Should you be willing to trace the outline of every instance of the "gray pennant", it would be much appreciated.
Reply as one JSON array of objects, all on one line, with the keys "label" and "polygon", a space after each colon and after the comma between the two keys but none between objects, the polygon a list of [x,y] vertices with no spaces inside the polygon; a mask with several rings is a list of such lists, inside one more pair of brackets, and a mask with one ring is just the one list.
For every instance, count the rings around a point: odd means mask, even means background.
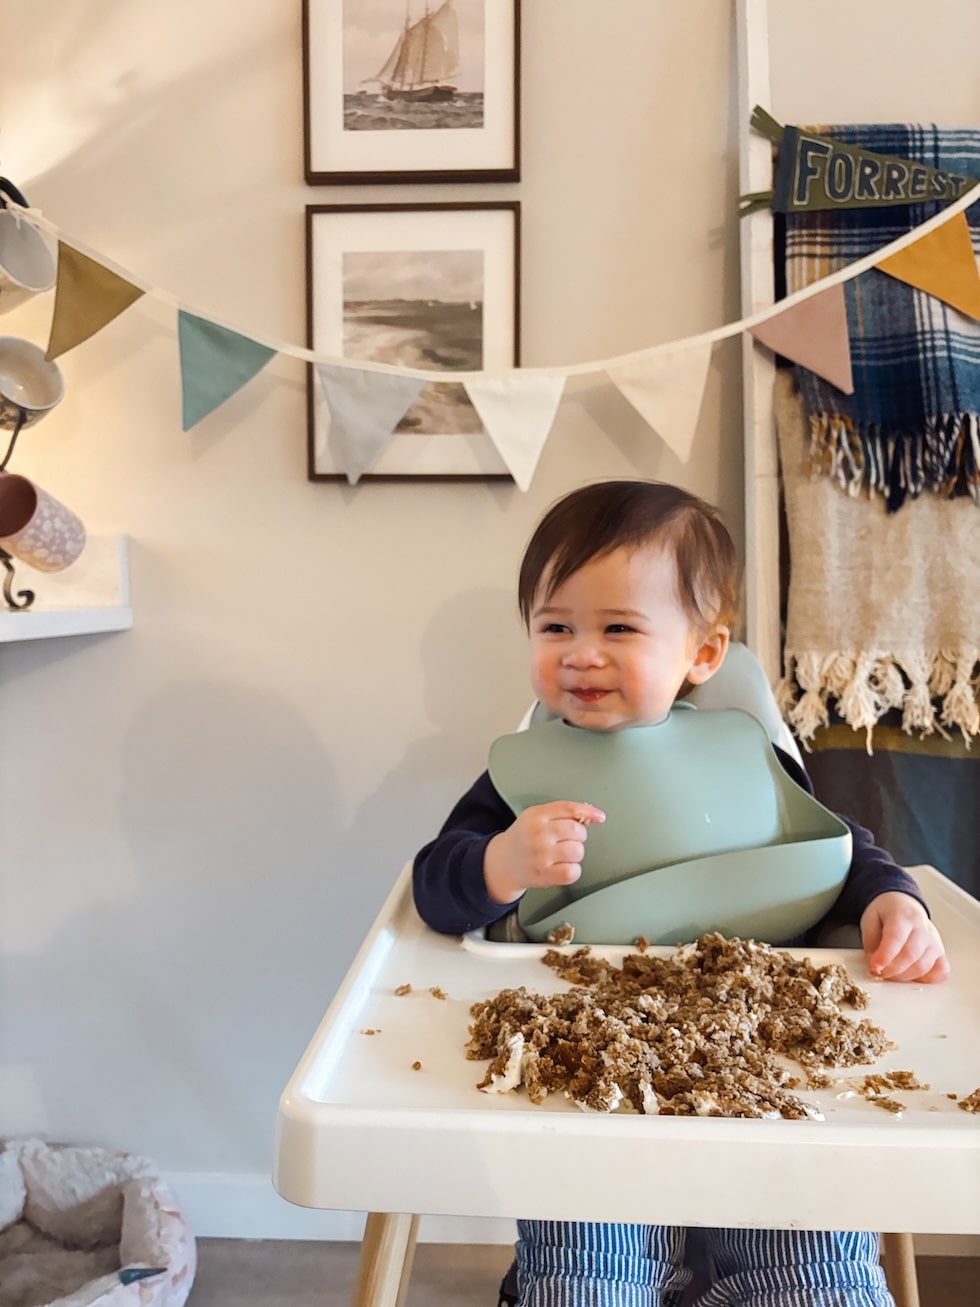
[{"label": "gray pennant", "polygon": [[351,484],[355,484],[386,446],[399,422],[424,385],[422,380],[412,377],[317,363],[316,368],[330,412],[329,445],[335,462]]}]

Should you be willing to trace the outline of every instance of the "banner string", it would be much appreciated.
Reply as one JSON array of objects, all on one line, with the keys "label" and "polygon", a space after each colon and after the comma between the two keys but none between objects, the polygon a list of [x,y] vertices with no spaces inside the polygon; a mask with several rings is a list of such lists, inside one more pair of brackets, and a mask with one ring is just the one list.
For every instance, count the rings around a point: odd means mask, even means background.
[{"label": "banner string", "polygon": [[525,367],[495,371],[441,371],[423,370],[323,353],[241,329],[206,312],[188,306],[168,292],[145,281],[78,240],[64,235],[59,227],[34,209],[26,208],[9,199],[6,206],[66,244],[104,266],[161,303],[206,320],[282,354],[313,363],[321,363],[336,367],[416,378],[427,382],[440,383],[528,377],[583,376],[613,369],[660,355],[714,343],[740,334],[833,287],[853,279],[876,266],[876,264],[924,238],[980,200],[980,183],[928,220],[878,250],[748,316],[694,336],[654,345],[609,358],[578,364],[543,367]]}]

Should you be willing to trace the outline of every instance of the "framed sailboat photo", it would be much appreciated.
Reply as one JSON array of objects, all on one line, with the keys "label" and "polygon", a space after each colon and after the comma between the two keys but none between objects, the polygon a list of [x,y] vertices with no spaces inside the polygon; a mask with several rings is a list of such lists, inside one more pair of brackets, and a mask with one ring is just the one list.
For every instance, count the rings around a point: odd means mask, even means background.
[{"label": "framed sailboat photo", "polygon": [[[491,479],[511,476],[462,384],[451,380],[452,372],[507,371],[519,366],[519,201],[315,206],[306,207],[308,345],[319,355],[448,373],[446,382],[425,382],[378,453],[365,464],[366,478]],[[329,400],[313,362],[308,367],[308,472],[310,480],[337,480],[345,475]],[[349,432],[371,408],[373,396],[365,391],[358,400],[359,411],[343,423]]]},{"label": "framed sailboat photo", "polygon": [[519,0],[303,0],[304,126],[305,178],[308,184],[364,184],[520,181],[519,68]]}]

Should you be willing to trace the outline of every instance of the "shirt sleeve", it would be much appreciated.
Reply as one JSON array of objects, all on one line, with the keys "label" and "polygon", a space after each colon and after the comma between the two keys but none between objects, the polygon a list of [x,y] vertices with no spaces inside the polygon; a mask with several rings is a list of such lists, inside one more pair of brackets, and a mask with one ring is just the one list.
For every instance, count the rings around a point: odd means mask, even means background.
[{"label": "shirt sleeve", "polygon": [[514,814],[493,786],[488,773],[484,772],[455,806],[437,836],[420,850],[413,862],[413,890],[415,904],[421,918],[433,929],[444,934],[460,934],[489,924],[513,909],[515,904],[499,904],[488,895],[484,875],[484,854],[491,838],[514,823]]},{"label": "shirt sleeve", "polygon": [[[928,907],[914,879],[896,863],[889,853],[875,844],[872,833],[840,813],[836,814],[851,832],[853,845],[851,865],[841,893],[827,916],[831,920],[845,924],[858,925],[865,910],[874,898],[885,892],[900,892],[908,894],[919,902],[928,914]],[[812,795],[814,791],[807,773],[790,755],[774,745],[775,751],[784,769],[794,781]]]}]

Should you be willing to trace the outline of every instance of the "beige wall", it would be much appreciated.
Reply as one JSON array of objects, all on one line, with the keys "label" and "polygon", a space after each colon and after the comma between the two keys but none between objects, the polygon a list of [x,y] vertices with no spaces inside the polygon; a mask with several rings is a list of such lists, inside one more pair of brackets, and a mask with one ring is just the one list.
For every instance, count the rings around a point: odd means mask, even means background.
[{"label": "beige wall", "polygon": [[[534,519],[560,493],[591,478],[639,475],[675,479],[718,502],[741,534],[739,346],[716,351],[691,465],[681,466],[617,394],[597,381],[566,396],[529,494],[501,484],[311,484],[305,480],[305,383],[301,364],[281,358],[190,434],[182,434],[174,311],[147,300],[63,360],[68,395],[54,415],[23,437],[14,465],[78,508],[92,530],[129,535],[135,628],[129,633],[8,646],[0,653],[0,1129],[144,1150],[171,1173],[267,1173],[277,1097],[394,875],[481,767],[489,740],[516,721],[528,698],[520,632],[512,612],[515,564]],[[0,111],[2,169],[66,232],[201,311],[261,334],[303,342],[303,208],[307,202],[519,197],[524,205],[523,362],[581,362],[696,333],[738,316],[733,9],[723,0],[525,0],[524,181],[517,186],[308,189],[302,183],[299,4],[261,0],[94,0],[86,6],[27,0],[7,6]],[[814,9],[773,2],[773,113],[784,119],[980,118],[968,51],[978,49],[980,11],[973,0],[933,4],[925,33],[911,5],[823,3],[828,35],[814,34]],[[51,295],[0,320],[0,331],[46,341]]]}]

